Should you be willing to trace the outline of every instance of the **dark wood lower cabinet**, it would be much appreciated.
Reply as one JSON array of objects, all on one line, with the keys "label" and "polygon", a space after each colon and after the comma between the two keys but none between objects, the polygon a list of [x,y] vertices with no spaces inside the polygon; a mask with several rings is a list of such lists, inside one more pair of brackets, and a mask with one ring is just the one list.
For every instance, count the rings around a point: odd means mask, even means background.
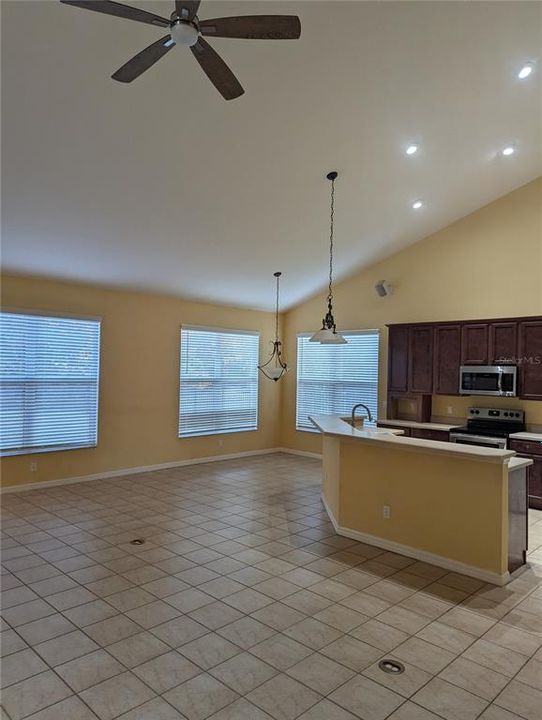
[{"label": "dark wood lower cabinet", "polygon": [[427,429],[411,428],[411,437],[423,439],[433,440],[447,442],[449,441],[449,433],[445,431],[437,430]]},{"label": "dark wood lower cabinet", "polygon": [[510,449],[516,451],[519,457],[523,457],[533,460],[533,465],[527,467],[528,490],[529,500],[529,507],[542,510],[542,443],[524,440],[518,440],[510,439]]},{"label": "dark wood lower cabinet", "polygon": [[534,461],[533,465],[528,467],[527,469],[529,500],[529,507],[536,509],[542,510],[542,457],[534,457],[530,458]]},{"label": "dark wood lower cabinet", "polygon": [[382,424],[377,422],[377,426],[383,428],[396,429],[404,431],[404,436],[430,440],[449,441],[449,433],[445,431],[396,425],[387,424]]}]

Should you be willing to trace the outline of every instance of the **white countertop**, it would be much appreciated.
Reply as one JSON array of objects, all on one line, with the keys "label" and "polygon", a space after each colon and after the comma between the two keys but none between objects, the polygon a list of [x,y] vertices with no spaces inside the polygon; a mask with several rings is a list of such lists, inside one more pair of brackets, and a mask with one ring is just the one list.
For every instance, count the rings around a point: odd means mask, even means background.
[{"label": "white countertop", "polygon": [[404,427],[411,427],[420,429],[424,429],[448,432],[453,428],[458,426],[458,422],[449,425],[447,424],[428,422],[418,422],[411,420],[405,420],[377,419],[377,424]]},{"label": "white countertop", "polygon": [[441,454],[461,458],[467,458],[480,461],[505,464],[516,455],[515,451],[490,448],[482,446],[467,445],[401,436],[401,431],[383,428],[366,429],[362,430],[354,428],[338,416],[322,415],[316,415],[308,417],[318,430],[324,434],[373,444],[380,444],[402,450]]},{"label": "white countertop", "polygon": [[526,467],[530,465],[534,464],[532,460],[528,458],[518,457],[517,456],[509,459],[508,466],[510,471],[518,470],[518,469]]},{"label": "white countertop", "polygon": [[524,440],[529,441],[538,442],[542,443],[542,433],[526,432],[520,432],[514,433],[509,435],[509,438],[520,440]]}]

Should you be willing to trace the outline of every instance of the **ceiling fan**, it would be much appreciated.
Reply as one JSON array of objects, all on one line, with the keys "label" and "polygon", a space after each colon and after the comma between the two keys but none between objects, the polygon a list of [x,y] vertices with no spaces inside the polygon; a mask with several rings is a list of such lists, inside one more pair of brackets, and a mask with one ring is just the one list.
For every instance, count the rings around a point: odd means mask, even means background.
[{"label": "ceiling fan", "polygon": [[108,0],[60,0],[65,4],[161,27],[168,28],[168,34],[141,51],[112,75],[113,79],[126,83],[132,82],[161,58],[176,45],[188,46],[203,70],[214,85],[227,101],[243,95],[244,90],[233,73],[222,59],[202,36],[214,37],[258,39],[298,39],[302,30],[298,16],[274,15],[240,16],[201,20],[197,16],[200,0],[175,0],[175,9],[169,20],[146,11]]}]

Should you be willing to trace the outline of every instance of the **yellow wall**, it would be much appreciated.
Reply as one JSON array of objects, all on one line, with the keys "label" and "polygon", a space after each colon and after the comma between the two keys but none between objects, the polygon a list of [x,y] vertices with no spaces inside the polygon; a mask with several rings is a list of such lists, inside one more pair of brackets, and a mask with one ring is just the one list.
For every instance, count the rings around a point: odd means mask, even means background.
[{"label": "yellow wall", "polygon": [[[279,384],[260,380],[260,428],[254,432],[179,440],[176,435],[178,406],[178,344],[180,323],[261,330],[261,352],[266,354],[274,333],[273,316],[267,313],[189,302],[172,297],[113,290],[36,278],[7,276],[3,278],[2,299],[4,306],[103,316],[99,424],[99,444],[97,448],[4,458],[3,482],[10,485],[79,476],[127,468],[280,446],[320,453],[321,435],[295,431],[296,334],[318,328],[324,305],[324,292],[283,315],[284,355],[292,369]],[[542,314],[542,177],[337,285],[334,306],[341,329],[381,328],[380,380],[380,415],[385,416],[387,323]],[[433,409],[435,415],[445,415],[450,405],[453,417],[463,416],[472,399],[436,396]],[[512,406],[524,406],[528,423],[542,424],[542,402],[506,401]],[[382,278],[394,285],[395,293],[390,298],[377,298],[374,283]],[[30,461],[38,461],[37,472],[30,472]],[[484,400],[484,404],[506,404],[502,401]]]},{"label": "yellow wall", "polygon": [[[276,447],[279,439],[277,421],[280,409],[280,387],[271,381],[260,378],[259,425],[258,431],[184,439],[177,438],[179,383],[179,335],[181,323],[240,329],[260,330],[260,345],[262,356],[269,351],[268,342],[274,338],[274,315],[268,313],[188,302],[171,297],[106,289],[34,278],[7,276],[2,281],[2,302],[4,306],[102,317],[99,419],[99,443],[96,448],[7,457],[2,460],[3,485],[12,485],[86,475],[126,468],[172,462],[180,460]],[[30,472],[30,462],[37,462],[37,471]]]},{"label": "yellow wall", "polygon": [[[431,553],[500,575],[506,572],[508,543],[507,522],[508,509],[506,467],[497,463],[396,449],[383,448],[360,442],[334,439],[340,446],[340,460],[335,467],[335,483],[328,477],[328,490],[332,497],[339,491],[339,510],[335,517],[339,526]],[[390,519],[383,519],[382,509],[385,504],[390,507]],[[324,496],[329,499],[324,487]]]},{"label": "yellow wall", "polygon": [[[387,380],[387,323],[542,315],[542,177],[447,227],[344,281],[335,287],[334,311],[342,329],[379,328],[381,332],[379,414],[384,418]],[[292,368],[283,384],[282,421],[282,446],[314,452],[322,450],[320,434],[295,431],[295,368],[296,333],[317,330],[324,307],[324,292],[285,314],[285,354]],[[452,408],[451,416],[464,417],[473,398],[434,396],[433,414],[443,416]],[[527,423],[542,424],[542,402],[497,399],[484,400],[484,404],[525,408]],[[394,294],[386,298],[377,298],[373,285],[383,278],[394,286]]]}]

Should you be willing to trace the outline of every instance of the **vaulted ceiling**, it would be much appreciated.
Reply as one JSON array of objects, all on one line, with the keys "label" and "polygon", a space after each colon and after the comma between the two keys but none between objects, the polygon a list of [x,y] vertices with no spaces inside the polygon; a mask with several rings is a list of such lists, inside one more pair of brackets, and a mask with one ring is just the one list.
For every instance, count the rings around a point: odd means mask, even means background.
[{"label": "vaulted ceiling", "polygon": [[[130,57],[162,35],[164,30],[47,1],[14,2],[2,1],[3,104],[3,262],[6,270],[173,294],[220,303],[261,308],[273,307],[273,270],[283,270],[283,305],[291,306],[322,288],[326,283],[329,228],[329,185],[324,173],[336,168],[336,271],[340,278],[425,236],[536,177],[542,173],[541,54],[541,4],[524,2],[201,2],[200,18],[261,13],[299,14],[303,28],[300,41],[211,40],[246,88],[243,97],[226,103],[215,90],[186,48],[177,47],[130,86],[116,83],[109,76]],[[169,17],[174,3],[131,0],[131,4]],[[519,81],[516,72],[527,61],[538,63],[530,79]],[[421,147],[413,157],[406,156],[405,147],[413,141]],[[503,158],[499,150],[511,143],[516,152]],[[417,212],[410,205],[419,198],[425,205]]]}]

